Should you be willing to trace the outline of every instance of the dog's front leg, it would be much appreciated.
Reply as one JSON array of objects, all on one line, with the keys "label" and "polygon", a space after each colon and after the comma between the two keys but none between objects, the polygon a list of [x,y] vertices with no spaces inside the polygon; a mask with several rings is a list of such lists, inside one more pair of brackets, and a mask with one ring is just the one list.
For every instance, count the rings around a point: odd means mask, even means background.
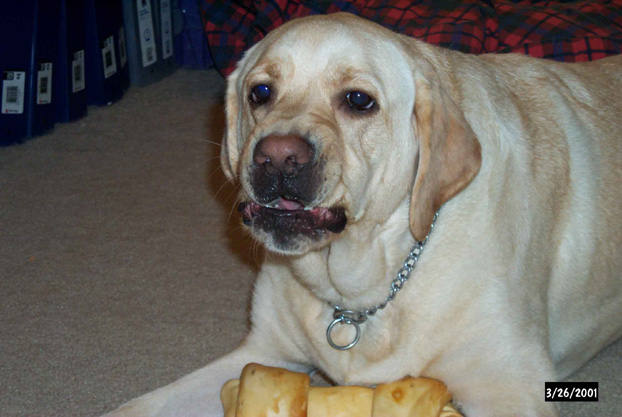
[{"label": "dog's front leg", "polygon": [[129,402],[103,417],[222,417],[223,409],[220,400],[220,389],[226,381],[239,377],[242,369],[248,362],[255,362],[267,365],[285,367],[298,371],[309,371],[299,364],[289,363],[272,355],[263,343],[258,343],[257,338],[250,337],[239,348],[206,366],[184,377],[179,380]]}]

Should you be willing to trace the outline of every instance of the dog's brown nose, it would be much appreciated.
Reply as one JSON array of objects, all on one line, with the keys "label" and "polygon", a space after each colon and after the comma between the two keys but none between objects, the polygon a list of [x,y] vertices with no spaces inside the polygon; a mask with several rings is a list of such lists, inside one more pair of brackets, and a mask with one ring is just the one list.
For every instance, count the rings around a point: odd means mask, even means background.
[{"label": "dog's brown nose", "polygon": [[276,174],[281,173],[286,176],[291,176],[296,175],[301,168],[310,161],[312,154],[312,150],[310,145],[304,138],[294,135],[280,136],[272,135],[264,138],[256,145],[253,158],[255,163],[264,167],[269,174]]}]

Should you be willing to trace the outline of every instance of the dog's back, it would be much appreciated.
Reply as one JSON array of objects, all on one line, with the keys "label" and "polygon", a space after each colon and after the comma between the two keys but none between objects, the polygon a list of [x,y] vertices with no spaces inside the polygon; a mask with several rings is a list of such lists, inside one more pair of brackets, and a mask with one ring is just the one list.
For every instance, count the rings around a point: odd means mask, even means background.
[{"label": "dog's back", "polygon": [[582,134],[569,135],[571,203],[565,213],[565,227],[560,236],[560,246],[549,289],[549,322],[552,357],[561,376],[569,375],[585,363],[605,346],[622,336],[622,96],[622,55],[590,63],[562,67],[570,74],[580,77],[581,83],[563,85],[564,78],[560,78],[560,94],[573,105],[565,118],[570,122],[569,129],[582,129]]},{"label": "dog's back", "polygon": [[[468,103],[465,110],[482,144],[484,149],[502,156],[506,152],[514,154],[507,160],[523,159],[525,173],[512,186],[526,201],[523,208],[541,221],[530,231],[532,239],[542,241],[534,244],[533,256],[549,260],[550,280],[546,276],[536,277],[531,281],[547,282],[550,351],[560,377],[571,374],[604,347],[622,335],[622,93],[622,55],[588,63],[562,64],[515,55],[488,55],[473,58],[485,64],[478,75],[483,77],[483,86],[495,82],[494,92],[503,91],[502,95],[490,98],[489,106],[495,106],[499,101],[505,104],[494,109],[505,120],[498,138],[488,140],[489,126],[481,127],[494,121],[482,117],[481,109],[470,109]],[[530,178],[532,183],[524,183],[524,177]],[[474,103],[483,102],[479,97]]]}]

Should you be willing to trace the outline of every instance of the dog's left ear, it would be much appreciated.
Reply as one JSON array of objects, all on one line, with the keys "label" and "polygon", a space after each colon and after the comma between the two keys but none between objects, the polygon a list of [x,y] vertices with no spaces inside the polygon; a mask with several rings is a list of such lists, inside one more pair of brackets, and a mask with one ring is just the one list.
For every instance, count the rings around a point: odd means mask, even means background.
[{"label": "dog's left ear", "polygon": [[225,98],[225,108],[226,120],[224,136],[222,140],[220,159],[222,169],[228,179],[232,180],[236,177],[237,166],[239,155],[237,144],[240,131],[239,123],[241,119],[239,114],[240,110],[239,105],[237,86],[240,70],[239,66],[234,72],[230,74],[227,80],[227,86]]},{"label": "dog's left ear", "polygon": [[481,152],[480,145],[462,111],[440,85],[432,85],[424,79],[417,79],[415,85],[416,92],[414,116],[416,137],[419,142],[419,161],[410,203],[410,229],[417,240],[423,241],[428,234],[436,212],[443,204],[465,188],[473,180],[481,165]]}]

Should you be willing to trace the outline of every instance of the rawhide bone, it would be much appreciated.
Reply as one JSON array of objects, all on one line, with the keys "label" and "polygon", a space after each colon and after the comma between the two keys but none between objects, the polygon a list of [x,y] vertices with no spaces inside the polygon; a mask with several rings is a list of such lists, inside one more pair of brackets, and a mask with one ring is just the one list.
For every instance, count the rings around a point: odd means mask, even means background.
[{"label": "rawhide bone", "polygon": [[226,417],[463,417],[449,403],[451,397],[443,383],[432,379],[408,377],[391,383],[378,385],[375,389],[359,386],[311,387],[309,375],[302,373],[292,372],[282,368],[274,368],[252,363],[245,367],[239,379],[229,381],[222,388],[221,397]]}]

